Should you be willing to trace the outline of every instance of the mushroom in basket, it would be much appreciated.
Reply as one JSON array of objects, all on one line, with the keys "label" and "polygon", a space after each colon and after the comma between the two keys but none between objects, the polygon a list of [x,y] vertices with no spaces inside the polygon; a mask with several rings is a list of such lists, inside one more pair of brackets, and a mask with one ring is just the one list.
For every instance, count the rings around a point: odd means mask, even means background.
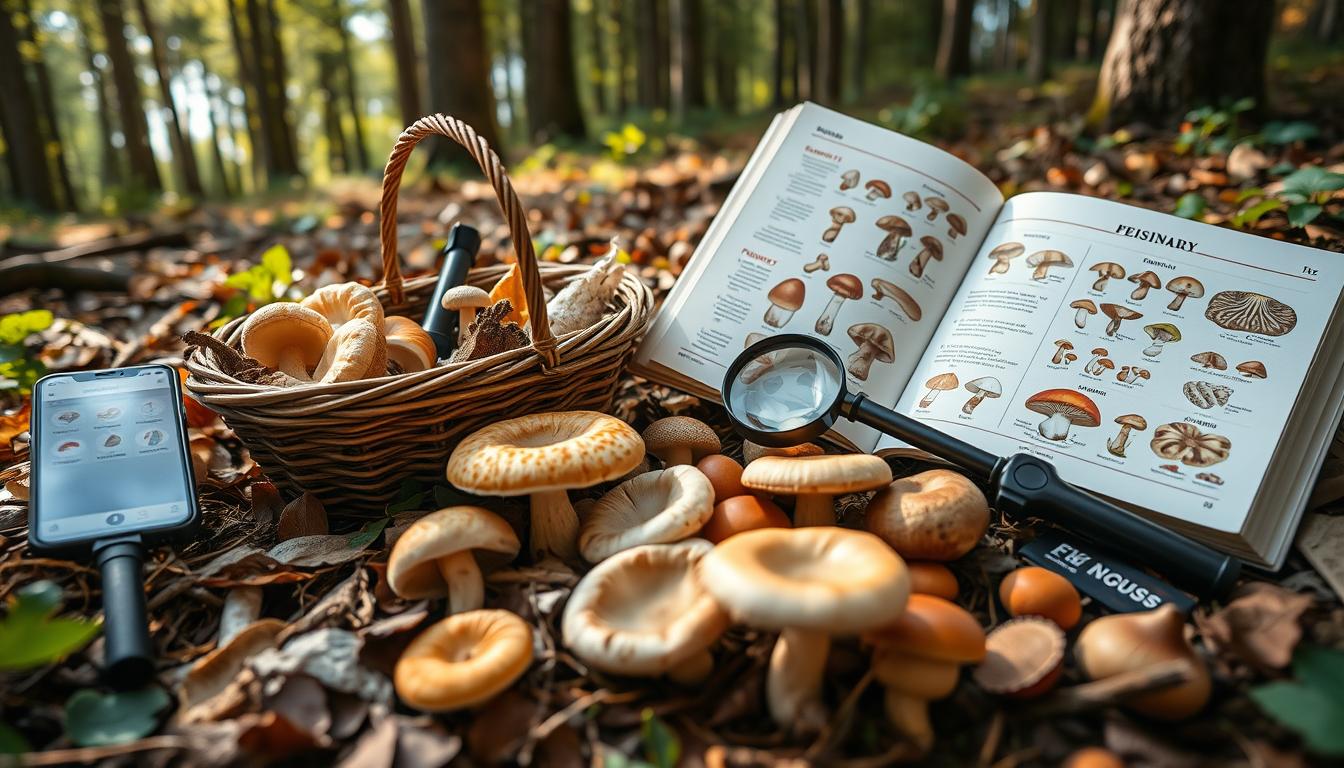
[{"label": "mushroom in basket", "polygon": [[1047,416],[1038,426],[1038,431],[1041,436],[1049,440],[1060,441],[1067,439],[1070,426],[1095,427],[1099,425],[1101,418],[1098,406],[1088,397],[1079,391],[1067,389],[1048,389],[1032,395],[1026,402],[1026,407],[1031,411]]},{"label": "mushroom in basket", "polygon": [[618,260],[620,251],[614,238],[607,253],[586,272],[568,283],[547,304],[547,312],[552,332],[558,336],[588,328],[600,321],[604,315],[624,276],[626,266]]},{"label": "mushroom in basket", "polygon": [[261,307],[249,316],[242,327],[242,346],[244,354],[299,381],[312,381],[311,372],[319,363],[333,334],[332,326],[323,316],[312,310],[297,304],[286,302],[278,302]]}]

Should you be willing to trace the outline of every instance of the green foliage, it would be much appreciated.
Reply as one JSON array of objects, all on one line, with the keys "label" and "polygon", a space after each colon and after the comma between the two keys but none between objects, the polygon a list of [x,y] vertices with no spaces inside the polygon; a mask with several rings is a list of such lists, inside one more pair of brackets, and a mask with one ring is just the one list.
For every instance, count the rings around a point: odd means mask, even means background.
[{"label": "green foliage", "polygon": [[1195,192],[1187,192],[1177,199],[1173,213],[1177,216],[1188,219],[1199,219],[1207,208],[1207,202],[1203,196]]},{"label": "green foliage", "polygon": [[898,132],[914,137],[925,138],[957,132],[964,119],[963,97],[957,92],[944,87],[921,84],[908,103],[895,105],[883,109],[876,115],[879,123]]},{"label": "green foliage", "polygon": [[1315,124],[1305,121],[1271,121],[1263,126],[1259,134],[1255,137],[1258,142],[1278,146],[1284,146],[1313,139],[1319,136],[1320,130]]},{"label": "green foliage", "polygon": [[1202,156],[1229,152],[1239,137],[1238,127],[1240,115],[1253,109],[1254,101],[1248,98],[1239,100],[1224,108],[1206,106],[1188,112],[1175,145],[1176,151],[1181,154],[1191,153]]},{"label": "green foliage", "polygon": [[8,614],[0,623],[0,671],[24,670],[57,662],[86,645],[100,630],[99,624],[81,619],[52,618],[61,601],[61,590],[53,581],[37,581],[19,590],[16,597],[10,599]]},{"label": "green foliage", "polygon": [[29,392],[36,380],[46,373],[46,366],[36,357],[30,356],[24,342],[32,335],[47,329],[54,323],[54,317],[49,310],[30,310],[22,312],[0,316],[0,389],[17,388],[22,394]]},{"label": "green foliage", "polygon": [[214,325],[219,326],[257,307],[272,303],[285,297],[293,283],[293,267],[291,258],[285,246],[276,243],[262,254],[260,262],[244,271],[230,275],[225,279],[225,284],[239,291],[228,299]]},{"label": "green foliage", "polygon": [[655,715],[652,709],[646,708],[641,712],[641,741],[643,746],[645,759],[656,768],[675,768],[679,761],[682,749],[679,737],[666,723]]},{"label": "green foliage", "polygon": [[1344,188],[1344,174],[1328,171],[1318,166],[1306,166],[1294,171],[1282,180],[1282,187],[1277,193],[1270,195],[1265,189],[1258,187],[1242,190],[1237,199],[1238,203],[1252,202],[1249,206],[1242,207],[1233,217],[1231,223],[1239,229],[1253,224],[1272,211],[1284,210],[1291,227],[1302,227],[1311,223],[1325,212],[1325,204],[1334,193]]},{"label": "green foliage", "polygon": [[[0,755],[15,755],[30,751],[31,747],[21,733],[0,721]],[[4,760],[0,760],[0,766],[7,764]]]},{"label": "green foliage", "polygon": [[170,698],[162,688],[153,687],[134,691],[104,694],[91,689],[82,689],[74,693],[65,705],[66,735],[76,744],[83,747],[94,747],[125,743],[142,738],[154,732],[158,726],[158,714],[169,706]]},{"label": "green foliage", "polygon": [[1269,683],[1251,690],[1250,696],[1264,711],[1285,726],[1301,735],[1308,748],[1320,754],[1337,757],[1344,756],[1344,730],[1339,727],[1344,721],[1344,651],[1301,645],[1294,654],[1293,669],[1296,680]]}]

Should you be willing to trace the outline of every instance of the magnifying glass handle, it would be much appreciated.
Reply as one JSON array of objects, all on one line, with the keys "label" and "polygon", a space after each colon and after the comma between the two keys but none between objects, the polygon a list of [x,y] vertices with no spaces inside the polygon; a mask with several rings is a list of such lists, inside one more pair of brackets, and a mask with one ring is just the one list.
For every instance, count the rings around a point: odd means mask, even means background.
[{"label": "magnifying glass handle", "polygon": [[1017,454],[1006,459],[995,474],[994,486],[997,490],[993,503],[997,509],[1011,515],[1026,515],[1041,518],[1127,555],[1140,564],[1150,563],[1178,586],[1202,596],[1222,596],[1234,585],[1240,573],[1241,561],[1171,531],[1062,480],[1052,464],[1028,454]]},{"label": "magnifying glass handle", "polygon": [[847,418],[897,437],[926,452],[956,464],[986,482],[990,481],[1001,458],[976,447],[967,442],[946,434],[919,421],[872,402],[863,393],[854,394],[852,403],[848,403],[842,412]]}]

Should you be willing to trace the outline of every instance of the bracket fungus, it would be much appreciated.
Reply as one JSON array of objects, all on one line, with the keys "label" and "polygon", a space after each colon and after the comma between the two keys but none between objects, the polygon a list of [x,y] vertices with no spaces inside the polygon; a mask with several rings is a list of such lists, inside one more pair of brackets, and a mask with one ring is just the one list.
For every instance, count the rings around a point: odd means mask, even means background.
[{"label": "bracket fungus", "polygon": [[721,449],[721,442],[712,428],[698,419],[684,416],[672,416],[659,419],[650,424],[641,435],[646,450],[661,460],[665,467],[693,464],[704,456],[719,453]]},{"label": "bracket fungus", "polygon": [[1126,273],[1122,266],[1113,262],[1100,262],[1090,267],[1089,271],[1096,272],[1098,275],[1092,286],[1092,290],[1099,292],[1104,291],[1109,280],[1113,278],[1117,279],[1121,279],[1125,277]]},{"label": "bracket fungus", "polygon": [[887,182],[875,179],[869,181],[864,185],[867,192],[866,199],[872,201],[879,199],[890,199],[892,192],[890,186]]},{"label": "bracket fungus", "polygon": [[911,275],[917,278],[922,277],[929,261],[943,261],[943,247],[939,240],[933,236],[925,235],[920,238],[922,249],[910,263],[909,268]]},{"label": "bracket fungus", "polygon": [[841,206],[829,210],[832,225],[825,230],[822,236],[822,240],[827,243],[834,242],[844,225],[856,221],[856,215],[852,208]]},{"label": "bracket fungus", "polygon": [[1135,289],[1130,293],[1130,298],[1135,301],[1140,301],[1145,298],[1150,290],[1161,286],[1160,278],[1156,274],[1151,271],[1145,271],[1143,272],[1130,275],[1128,281],[1136,284]]},{"label": "bracket fungus", "polygon": [[649,677],[667,674],[681,682],[698,682],[710,673],[713,662],[708,650],[729,626],[729,616],[695,575],[714,546],[703,539],[692,539],[674,544],[645,545],[627,549],[597,564],[579,581],[568,598],[560,625],[564,644],[586,663],[611,674]]},{"label": "bracket fungus", "polygon": [[989,269],[989,274],[1003,274],[1009,271],[1011,260],[1020,257],[1025,251],[1025,247],[1022,243],[1014,242],[1008,242],[999,245],[992,249],[988,255],[995,262]]},{"label": "bracket fungus", "polygon": [[535,414],[502,421],[482,428],[467,436],[455,449],[447,462],[446,479],[454,486],[466,492],[486,496],[530,496],[531,516],[529,549],[537,559],[551,553],[567,560],[575,560],[578,520],[567,494],[568,489],[583,488],[621,477],[639,465],[644,455],[644,444],[638,433],[619,419],[589,410]]},{"label": "bracket fungus", "polygon": [[870,284],[874,292],[873,299],[879,302],[887,298],[892,298],[909,319],[914,322],[920,321],[922,317],[922,309],[916,300],[906,291],[893,283],[880,278],[872,278]]},{"label": "bracket fungus", "polygon": [[1100,305],[1101,312],[1110,320],[1105,329],[1105,335],[1114,337],[1119,330],[1123,321],[1142,318],[1142,314],[1122,305],[1104,303]]},{"label": "bracket fungus", "polygon": [[1075,326],[1080,329],[1085,327],[1088,316],[1097,314],[1097,308],[1094,302],[1088,299],[1080,299],[1072,302],[1069,307],[1076,310],[1074,321]]},{"label": "bracket fungus", "polygon": [[691,537],[710,519],[714,504],[714,489],[708,478],[693,466],[680,465],[641,474],[620,484],[600,498],[586,513],[579,530],[578,544],[580,552],[588,562],[600,562],[624,550],[643,545],[672,543]]},{"label": "bracket fungus", "polygon": [[918,403],[919,408],[927,408],[931,406],[940,392],[957,389],[960,383],[955,373],[948,372],[933,376],[925,382],[928,390]]},{"label": "bracket fungus", "polygon": [[1147,430],[1147,421],[1139,414],[1125,414],[1114,419],[1114,423],[1119,424],[1120,428],[1116,436],[1107,442],[1106,446],[1109,453],[1120,458],[1126,457],[1125,451],[1130,441],[1130,431],[1142,431]]},{"label": "bracket fungus", "polygon": [[397,661],[394,672],[394,687],[403,702],[414,709],[431,712],[444,712],[467,708],[483,703],[509,687],[528,669],[533,657],[533,632],[531,626],[517,615],[505,610],[476,610],[451,616],[432,625],[413,639]]},{"label": "bracket fungus", "polygon": [[944,562],[957,559],[969,552],[982,537],[989,524],[989,509],[987,499],[976,485],[960,474],[949,470],[935,469],[895,480],[877,493],[869,503],[865,515],[865,529],[879,537],[904,558]]},{"label": "bracket fungus", "polygon": [[796,278],[789,278],[781,282],[772,288],[767,297],[771,305],[764,317],[765,324],[777,328],[782,327],[790,321],[794,314],[804,303],[806,292],[806,286],[802,281]]},{"label": "bracket fungus", "polygon": [[970,416],[984,399],[996,399],[1002,395],[1002,383],[995,377],[981,377],[971,381],[964,385],[965,389],[972,393],[972,397],[965,402],[960,411]]},{"label": "bracket fungus", "polygon": [[1170,279],[1166,285],[1166,290],[1175,295],[1168,305],[1168,309],[1172,311],[1179,311],[1187,298],[1197,299],[1204,296],[1204,286],[1199,280],[1188,276],[1182,276]]},{"label": "bracket fungus", "polygon": [[755,628],[780,631],[767,672],[766,693],[769,711],[777,724],[813,731],[824,722],[819,695],[832,635],[855,635],[890,623],[902,615],[910,595],[910,579],[903,561],[877,537],[858,531],[828,526],[797,529],[762,528],[735,535],[719,544],[701,561],[699,575],[702,584],[736,620]]},{"label": "bracket fungus", "polygon": [[1076,390],[1066,389],[1049,389],[1038,392],[1030,397],[1026,402],[1027,409],[1047,417],[1038,426],[1038,433],[1046,439],[1058,441],[1066,440],[1071,426],[1088,427],[1095,427],[1099,425],[1101,418],[1098,407],[1088,396]]},{"label": "bracket fungus", "polygon": [[1201,468],[1211,466],[1227,459],[1231,449],[1231,441],[1223,436],[1211,433],[1205,433],[1196,426],[1185,422],[1172,422],[1157,427],[1150,442],[1150,448],[1161,458],[1178,461],[1188,466]]},{"label": "bracket fungus", "polygon": [[453,287],[445,292],[441,298],[441,305],[445,310],[458,312],[458,343],[465,341],[469,326],[475,322],[477,311],[491,306],[490,294],[482,289],[474,286],[464,285]]},{"label": "bracket fungus", "polygon": [[873,490],[891,482],[891,470],[882,458],[866,454],[796,456],[775,456],[763,457],[750,463],[744,470],[742,482],[746,488],[776,494],[796,496],[794,520],[797,526],[829,526],[835,524],[834,495]]},{"label": "bracket fungus", "polygon": [[1153,343],[1142,351],[1145,356],[1157,357],[1165,344],[1181,341],[1181,334],[1177,327],[1169,323],[1155,323],[1144,327],[1145,334],[1149,336]]},{"label": "bracket fungus", "polygon": [[1282,336],[1292,331],[1297,322],[1297,315],[1292,307],[1271,297],[1256,293],[1241,291],[1224,291],[1216,294],[1210,299],[1205,311],[1205,318],[1226,329],[1273,337]]},{"label": "bracket fungus", "polygon": [[826,283],[827,287],[833,292],[833,296],[816,322],[814,328],[817,333],[823,335],[829,335],[833,330],[834,322],[842,304],[847,300],[863,298],[863,284],[860,278],[852,274],[842,273],[829,278]]},{"label": "bracket fungus", "polygon": [[862,323],[849,327],[848,336],[858,346],[858,350],[847,359],[847,371],[857,379],[862,381],[867,379],[874,359],[883,363],[893,363],[895,352],[891,333],[884,327],[871,323]]},{"label": "bracket fungus", "polygon": [[277,302],[261,307],[249,315],[242,328],[242,348],[245,355],[300,381],[311,381],[311,372],[320,362],[334,332],[329,322],[317,312],[290,302]]},{"label": "bracket fungus", "polygon": [[1034,268],[1032,275],[1032,279],[1040,281],[1046,278],[1051,267],[1069,268],[1073,266],[1073,262],[1064,252],[1056,250],[1043,250],[1032,254],[1027,260],[1027,265]]},{"label": "bracket fungus", "polygon": [[892,261],[896,260],[907,239],[912,235],[913,231],[909,223],[899,216],[889,215],[880,217],[874,225],[887,233],[876,249],[876,256],[885,260]]},{"label": "bracket fungus", "polygon": [[387,575],[389,585],[394,593],[405,599],[418,599],[447,596],[451,614],[480,609],[484,603],[484,586],[481,565],[494,566],[508,562],[518,553],[520,545],[515,533],[504,519],[484,508],[472,506],[457,506],[442,509],[420,518],[398,537],[389,557]]}]

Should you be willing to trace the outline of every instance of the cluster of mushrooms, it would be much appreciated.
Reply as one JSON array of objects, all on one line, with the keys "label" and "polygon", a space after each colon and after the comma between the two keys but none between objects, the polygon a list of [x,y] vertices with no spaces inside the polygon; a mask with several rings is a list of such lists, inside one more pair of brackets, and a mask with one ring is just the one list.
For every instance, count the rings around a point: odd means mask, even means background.
[{"label": "cluster of mushrooms", "polygon": [[[888,719],[902,735],[925,750],[934,743],[928,703],[952,695],[967,664],[980,688],[997,697],[1026,698],[1046,693],[1059,679],[1068,639],[1083,615],[1080,595],[1066,579],[1041,567],[1019,568],[1001,581],[999,595],[1011,619],[987,634],[976,618],[956,603],[960,584],[946,564],[971,552],[986,531],[991,513],[979,487],[957,473],[942,468],[895,480],[884,460],[870,455],[830,455],[811,443],[780,450],[745,444],[746,467],[724,454],[715,431],[698,420],[681,416],[659,419],[641,434],[619,419],[593,411],[533,414],[486,426],[464,439],[448,459],[446,477],[456,488],[479,496],[527,496],[530,503],[529,549],[535,562],[553,558],[584,571],[562,609],[561,633],[564,646],[587,667],[614,676],[664,679],[675,685],[697,685],[712,675],[720,637],[735,624],[778,635],[768,669],[765,695],[770,716],[788,730],[813,731],[827,722],[821,689],[832,637],[857,637],[870,652],[873,678],[883,686]],[[507,521],[482,506],[454,506],[426,515],[409,526],[393,543],[387,574],[392,590],[406,599],[447,598],[449,615],[414,639],[397,663],[393,683],[403,703],[426,712],[475,707],[511,685],[531,664],[535,643],[530,625],[509,611],[484,609],[484,572],[514,559],[522,544]],[[1077,659],[1090,678],[1105,678],[1172,659],[1186,659],[1195,671],[1186,683],[1127,701],[1136,711],[1159,718],[1182,718],[1200,709],[1209,696],[1209,673],[1183,634],[1184,619],[1173,607],[1092,620],[1074,639]],[[838,526],[833,500],[837,495],[872,492],[861,530]],[[619,483],[577,512],[567,492],[612,481]]]}]

